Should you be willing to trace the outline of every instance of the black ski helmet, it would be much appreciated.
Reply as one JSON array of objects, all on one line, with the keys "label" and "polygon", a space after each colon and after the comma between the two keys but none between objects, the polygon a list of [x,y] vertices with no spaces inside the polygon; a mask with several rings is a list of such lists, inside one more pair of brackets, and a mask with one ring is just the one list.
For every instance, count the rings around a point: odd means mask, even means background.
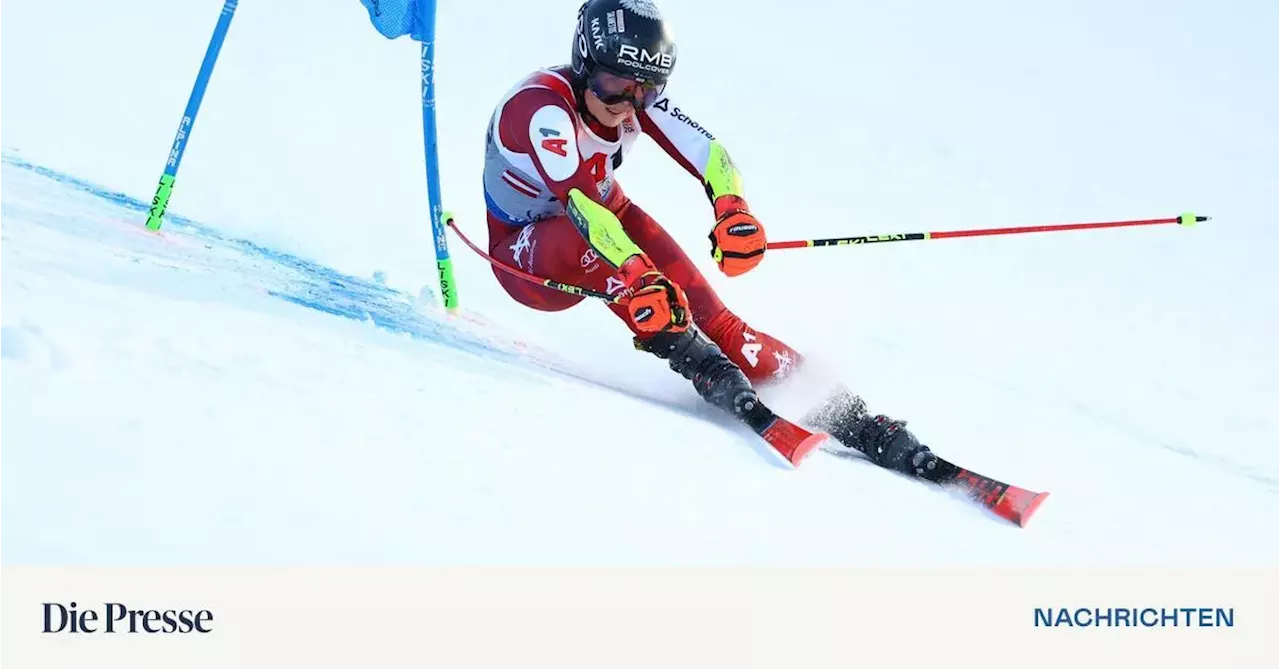
[{"label": "black ski helmet", "polygon": [[653,0],[588,0],[579,9],[572,54],[572,70],[581,87],[587,81],[597,68],[645,83],[665,84],[674,67],[676,59],[676,45]]}]

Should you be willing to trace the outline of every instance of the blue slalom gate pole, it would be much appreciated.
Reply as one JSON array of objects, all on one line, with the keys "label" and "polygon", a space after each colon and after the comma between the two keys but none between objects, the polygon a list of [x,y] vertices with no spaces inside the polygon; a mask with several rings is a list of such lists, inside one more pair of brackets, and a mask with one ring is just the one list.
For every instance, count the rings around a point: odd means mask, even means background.
[{"label": "blue slalom gate pole", "polygon": [[418,6],[422,33],[417,37],[421,42],[421,76],[423,132],[429,205],[440,288],[446,310],[453,311],[459,306],[452,262],[447,246],[446,228],[443,219],[439,179],[439,163],[437,141],[434,65],[434,40],[436,0],[420,0]]},{"label": "blue slalom gate pole", "polygon": [[452,261],[447,246],[447,233],[441,201],[437,139],[434,51],[437,0],[360,0],[367,10],[371,22],[384,37],[393,39],[407,34],[420,43],[422,121],[428,200],[440,290],[445,308],[452,312],[459,305]]},{"label": "blue slalom gate pole", "polygon": [[155,195],[153,199],[146,225],[149,230],[159,230],[173,189],[178,169],[215,64],[239,0],[225,0],[224,4],[191,93]]}]

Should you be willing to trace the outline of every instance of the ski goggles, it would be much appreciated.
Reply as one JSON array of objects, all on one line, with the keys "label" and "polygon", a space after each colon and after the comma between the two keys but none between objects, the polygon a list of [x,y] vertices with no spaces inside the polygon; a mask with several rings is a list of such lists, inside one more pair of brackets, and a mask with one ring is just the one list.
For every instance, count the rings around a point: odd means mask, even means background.
[{"label": "ski goggles", "polygon": [[665,87],[665,82],[640,82],[634,79],[614,74],[599,68],[587,80],[590,89],[603,104],[612,105],[628,101],[638,110],[644,109],[654,104]]}]

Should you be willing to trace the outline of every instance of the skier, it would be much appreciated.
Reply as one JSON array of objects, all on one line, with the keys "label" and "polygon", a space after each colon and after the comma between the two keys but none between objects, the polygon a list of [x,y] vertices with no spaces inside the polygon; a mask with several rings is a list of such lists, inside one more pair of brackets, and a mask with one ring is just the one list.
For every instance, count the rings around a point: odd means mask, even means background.
[{"label": "skier", "polygon": [[[501,262],[538,276],[625,297],[610,307],[633,332],[635,347],[667,360],[671,368],[691,381],[703,399],[751,423],[755,412],[765,411],[752,386],[786,378],[803,360],[794,349],[769,334],[752,328],[726,307],[698,269],[662,226],[625,195],[615,176],[632,144],[645,133],[676,162],[703,184],[715,216],[709,235],[712,256],[721,272],[732,278],[756,268],[765,256],[766,231],[745,200],[741,178],[723,144],[667,94],[667,83],[676,63],[676,45],[652,0],[589,0],[579,8],[570,65],[537,70],[511,88],[496,107],[487,131],[484,185],[491,256]],[[889,469],[917,474],[934,467],[935,456],[896,420],[868,414],[861,398],[842,392],[811,413],[805,421]],[[512,298],[534,309],[559,312],[584,298],[528,282],[493,268],[497,279]]]}]

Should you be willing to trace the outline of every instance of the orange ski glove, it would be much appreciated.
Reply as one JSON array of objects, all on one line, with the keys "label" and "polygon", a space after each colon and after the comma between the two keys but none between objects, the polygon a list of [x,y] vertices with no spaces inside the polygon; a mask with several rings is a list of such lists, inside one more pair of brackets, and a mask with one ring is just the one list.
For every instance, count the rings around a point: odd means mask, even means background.
[{"label": "orange ski glove", "polygon": [[766,235],[763,226],[749,211],[745,200],[738,196],[726,194],[714,200],[716,223],[709,236],[712,244],[712,256],[723,273],[731,277],[740,275],[752,269],[762,261],[766,246]]},{"label": "orange ski glove", "polygon": [[642,255],[632,255],[619,269],[619,276],[627,287],[626,292],[628,296],[623,303],[637,333],[682,332],[689,327],[691,313],[685,292],[661,273],[648,258]]}]

